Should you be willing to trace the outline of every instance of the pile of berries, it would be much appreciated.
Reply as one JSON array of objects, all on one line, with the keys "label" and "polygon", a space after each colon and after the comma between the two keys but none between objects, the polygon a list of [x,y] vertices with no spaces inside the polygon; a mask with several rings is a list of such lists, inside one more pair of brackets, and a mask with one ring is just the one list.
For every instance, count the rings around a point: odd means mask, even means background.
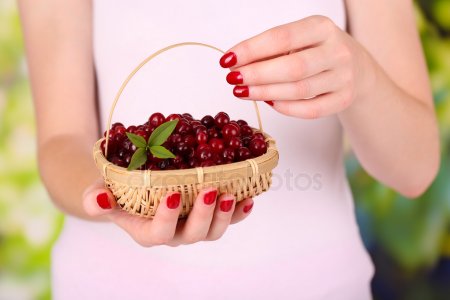
[{"label": "pile of berries", "polygon": [[[232,163],[263,155],[267,150],[267,145],[263,134],[255,131],[243,120],[232,121],[226,112],[220,112],[214,117],[207,115],[199,120],[193,118],[191,114],[172,114],[167,117],[160,113],[153,113],[144,125],[126,127],[121,123],[114,123],[109,132],[108,155],[107,159],[114,164],[125,168],[129,167],[131,159],[139,147],[129,139],[130,133],[139,136],[148,141],[154,130],[166,122],[178,120],[174,129],[161,145],[166,150],[170,151],[171,158],[162,158],[149,151],[144,152],[147,157],[137,169],[144,170],[169,170],[211,166]],[[105,155],[105,139],[100,146]]]}]

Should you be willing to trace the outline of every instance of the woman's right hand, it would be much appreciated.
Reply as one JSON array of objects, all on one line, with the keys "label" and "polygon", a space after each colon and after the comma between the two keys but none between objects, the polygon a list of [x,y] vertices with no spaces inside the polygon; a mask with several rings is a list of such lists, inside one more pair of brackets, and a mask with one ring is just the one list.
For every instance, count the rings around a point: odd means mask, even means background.
[{"label": "woman's right hand", "polygon": [[111,191],[104,187],[103,180],[99,180],[84,191],[83,198],[83,207],[90,216],[105,216],[126,231],[136,242],[145,247],[160,245],[176,246],[195,243],[201,241],[213,241],[219,239],[225,232],[229,224],[240,222],[248,216],[253,205],[253,201],[250,197],[236,204],[234,196],[225,194],[217,195],[216,188],[208,188],[201,191],[197,197],[191,212],[186,219],[178,220],[179,213],[181,208],[180,193],[176,192],[169,193],[161,199],[155,217],[151,219],[132,215],[121,209],[117,204]]}]

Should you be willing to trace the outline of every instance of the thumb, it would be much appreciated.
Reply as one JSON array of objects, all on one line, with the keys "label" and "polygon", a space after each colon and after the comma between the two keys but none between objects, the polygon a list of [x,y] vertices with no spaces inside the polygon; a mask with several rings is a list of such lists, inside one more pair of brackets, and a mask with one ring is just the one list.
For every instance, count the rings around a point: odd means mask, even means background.
[{"label": "thumb", "polygon": [[83,206],[87,214],[93,217],[98,216],[105,215],[111,213],[117,205],[115,199],[115,198],[109,189],[105,188],[103,180],[99,180],[87,188],[83,194]]}]

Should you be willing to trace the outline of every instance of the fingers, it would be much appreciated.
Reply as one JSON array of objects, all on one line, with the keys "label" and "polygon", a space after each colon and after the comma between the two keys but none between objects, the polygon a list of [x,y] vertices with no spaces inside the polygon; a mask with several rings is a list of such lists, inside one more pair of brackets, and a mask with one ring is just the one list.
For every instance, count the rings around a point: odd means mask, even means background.
[{"label": "fingers", "polygon": [[[291,100],[308,99],[320,95],[338,90],[342,85],[342,79],[338,76],[337,72],[331,71],[326,71],[310,77],[309,77],[297,82],[292,82],[254,86],[248,86],[248,96],[239,98],[251,100]],[[242,88],[242,86],[238,86],[234,89]]]},{"label": "fingers", "polygon": [[330,69],[334,64],[333,60],[335,56],[328,52],[332,51],[331,47],[321,46],[304,50],[272,59],[254,63],[236,69],[227,75],[227,81],[231,84],[243,84],[248,86],[290,82],[295,82]]},{"label": "fingers", "polygon": [[213,188],[209,188],[202,191],[197,197],[191,212],[190,212],[180,236],[181,243],[186,244],[191,244],[200,241],[205,240],[209,230],[213,217],[216,204],[217,193],[217,189]]},{"label": "fingers", "polygon": [[235,203],[235,199],[233,195],[224,194],[219,197],[215,210],[213,219],[207,235],[205,240],[213,241],[219,239],[224,234],[228,227],[230,223],[233,214]]},{"label": "fingers", "polygon": [[131,235],[134,240],[143,246],[147,247],[159,245],[176,245],[176,243],[173,239],[176,231],[176,228],[181,207],[181,195],[177,191],[172,193],[168,194],[161,200],[156,213],[153,219],[148,219],[131,215],[129,213],[122,211],[116,211],[109,215],[110,219]]},{"label": "fingers", "polygon": [[273,108],[279,112],[286,115],[307,119],[314,119],[330,115],[343,110],[349,106],[352,100],[352,96],[344,92],[336,92],[318,96],[312,99],[293,101],[273,101]]},{"label": "fingers", "polygon": [[226,68],[235,67],[239,67],[268,57],[275,56],[294,50],[302,49],[319,43],[325,40],[331,31],[335,26],[331,20],[322,16],[313,16],[301,20],[283,25],[273,28],[240,43],[231,48],[221,59],[221,65]]},{"label": "fingers", "polygon": [[254,203],[252,198],[248,198],[238,203],[235,208],[231,221],[231,225],[239,222],[245,219],[252,212],[253,206]]},{"label": "fingers", "polygon": [[115,198],[109,189],[105,188],[103,180],[99,180],[92,185],[87,188],[83,194],[82,199],[83,206],[85,210],[88,215],[93,217],[105,215],[110,213],[116,206]]}]

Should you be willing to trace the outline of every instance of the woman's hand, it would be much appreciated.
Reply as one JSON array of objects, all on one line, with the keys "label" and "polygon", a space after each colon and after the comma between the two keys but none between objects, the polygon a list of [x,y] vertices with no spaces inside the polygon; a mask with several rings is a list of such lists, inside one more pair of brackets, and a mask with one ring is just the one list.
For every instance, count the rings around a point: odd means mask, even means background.
[{"label": "woman's hand", "polygon": [[183,244],[190,244],[202,241],[211,241],[219,239],[225,232],[229,224],[234,224],[246,218],[250,214],[254,201],[250,198],[236,204],[235,198],[231,195],[217,195],[217,190],[213,188],[204,189],[199,194],[187,219],[178,220],[179,213],[181,208],[180,193],[176,192],[167,194],[161,201],[154,218],[149,219],[129,214],[118,207],[114,197],[110,191],[104,187],[103,180],[98,182],[87,188],[83,196],[83,204],[87,213],[92,216],[99,216],[103,215],[126,231],[136,242],[145,247],[160,245],[177,246]]},{"label": "woman's hand", "polygon": [[255,100],[263,100],[279,112],[291,116],[310,119],[338,113],[346,108],[357,98],[367,90],[367,86],[373,82],[373,76],[374,65],[372,60],[363,47],[345,32],[340,29],[327,17],[319,16],[314,16],[274,28],[238,44],[229,50],[221,59],[221,67],[232,68],[232,72],[227,75],[227,82],[237,85],[234,89],[234,95],[239,98]]}]

